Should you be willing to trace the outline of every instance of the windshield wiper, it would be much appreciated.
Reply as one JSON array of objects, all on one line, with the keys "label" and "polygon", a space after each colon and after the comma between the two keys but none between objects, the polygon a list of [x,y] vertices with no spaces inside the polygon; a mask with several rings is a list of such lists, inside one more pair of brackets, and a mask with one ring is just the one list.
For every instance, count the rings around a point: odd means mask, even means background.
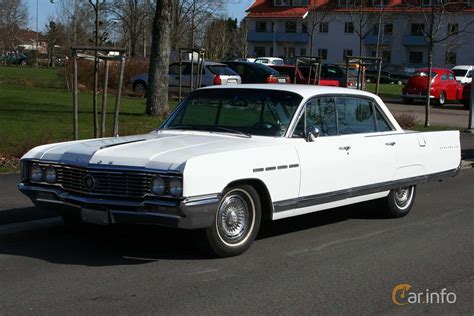
[{"label": "windshield wiper", "polygon": [[251,138],[251,134],[236,130],[224,127],[218,126],[214,126],[211,128],[217,129],[221,131],[237,134],[250,138]]},{"label": "windshield wiper", "polygon": [[200,130],[194,126],[188,125],[175,125],[177,126],[172,126],[164,128],[162,129],[165,130],[179,129],[186,130]]}]

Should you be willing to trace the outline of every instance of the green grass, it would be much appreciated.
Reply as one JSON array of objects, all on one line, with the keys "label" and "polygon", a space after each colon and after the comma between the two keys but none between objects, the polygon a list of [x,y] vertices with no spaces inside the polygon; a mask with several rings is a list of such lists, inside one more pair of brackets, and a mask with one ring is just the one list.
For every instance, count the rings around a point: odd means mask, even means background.
[{"label": "green grass", "polygon": [[[72,94],[66,90],[57,88],[63,84],[57,70],[11,67],[0,67],[0,172],[15,170],[15,166],[11,166],[11,159],[17,158],[30,149],[41,144],[63,141],[72,140]],[[146,99],[122,97],[119,125],[119,131],[120,135],[136,134],[149,132],[160,125],[161,118],[144,115]],[[81,92],[78,99],[79,107],[79,139],[93,138],[92,93]],[[113,114],[115,103],[115,98],[109,94],[108,98],[107,125],[107,136],[112,135]],[[1,166],[3,157],[10,160],[9,167]],[[101,95],[98,95],[99,109],[101,105]]]},{"label": "green grass", "polygon": [[[400,96],[402,92],[402,85],[390,84],[381,84],[379,88],[379,96],[383,99],[400,99]],[[367,83],[367,89],[366,89],[368,92],[375,93],[376,87],[377,86],[373,83]]]}]

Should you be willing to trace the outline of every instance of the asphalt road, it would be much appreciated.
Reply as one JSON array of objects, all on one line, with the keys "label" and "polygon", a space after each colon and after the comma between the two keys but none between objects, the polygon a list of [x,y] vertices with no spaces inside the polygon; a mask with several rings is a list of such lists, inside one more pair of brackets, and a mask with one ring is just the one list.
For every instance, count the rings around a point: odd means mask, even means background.
[{"label": "asphalt road", "polygon": [[[455,127],[460,129],[464,129],[468,128],[469,118],[469,111],[465,109],[462,104],[456,103],[448,104],[441,106],[433,106],[430,111],[430,121],[432,126],[442,126]],[[386,104],[393,114],[397,114],[401,113],[412,114],[417,119],[420,124],[423,124],[425,119],[425,107],[423,103],[419,102],[409,105],[399,102],[387,101]]]},{"label": "asphalt road", "polygon": [[[461,171],[459,176],[441,183],[430,183],[419,187],[415,206],[407,217],[399,219],[384,219],[377,208],[366,204],[336,209],[265,224],[258,238],[249,251],[239,257],[216,259],[209,257],[200,232],[156,228],[130,227],[107,228],[87,227],[76,233],[66,232],[61,226],[0,237],[0,311],[1,315],[18,314],[137,314],[149,313],[184,314],[246,314],[253,313],[276,314],[349,313],[353,314],[410,313],[474,313],[474,169]],[[401,283],[409,283],[416,292],[439,292],[444,288],[456,295],[455,304],[417,304],[398,306],[391,302],[392,287]]]}]

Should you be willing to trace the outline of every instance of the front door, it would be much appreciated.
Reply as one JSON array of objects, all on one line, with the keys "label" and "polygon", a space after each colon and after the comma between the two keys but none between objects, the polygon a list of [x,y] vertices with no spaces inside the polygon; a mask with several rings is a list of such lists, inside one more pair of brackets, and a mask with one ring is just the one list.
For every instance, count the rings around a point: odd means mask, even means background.
[{"label": "front door", "polygon": [[307,102],[305,112],[294,133],[302,135],[304,130],[311,126],[316,127],[320,132],[320,136],[313,141],[308,141],[304,139],[295,139],[295,145],[300,159],[301,171],[300,192],[295,214],[311,212],[311,208],[324,203],[334,202],[358,195],[377,185],[392,180],[395,171],[396,161],[395,143],[392,134],[393,127],[391,127],[373,100],[354,97],[317,97]]}]

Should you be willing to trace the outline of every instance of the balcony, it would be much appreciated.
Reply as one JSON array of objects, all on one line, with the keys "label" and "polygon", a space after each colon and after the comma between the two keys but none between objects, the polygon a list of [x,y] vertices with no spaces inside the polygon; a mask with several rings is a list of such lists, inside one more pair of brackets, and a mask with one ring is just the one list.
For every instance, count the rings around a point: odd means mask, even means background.
[{"label": "balcony", "polygon": [[[369,35],[364,38],[364,44],[366,45],[375,46],[377,45],[378,37],[377,35]],[[388,35],[383,35],[385,36],[381,36],[380,41],[381,39],[381,44],[384,46],[391,45],[392,40],[392,36]]]},{"label": "balcony", "polygon": [[405,36],[404,36],[402,41],[403,45],[408,46],[427,46],[428,44],[428,42],[424,36],[420,36],[409,35]]},{"label": "balcony", "polygon": [[254,32],[248,31],[247,38],[248,42],[271,42],[275,39],[276,42],[301,43],[308,43],[309,39],[308,35],[304,33],[295,33],[275,32],[277,33],[269,32]]}]

